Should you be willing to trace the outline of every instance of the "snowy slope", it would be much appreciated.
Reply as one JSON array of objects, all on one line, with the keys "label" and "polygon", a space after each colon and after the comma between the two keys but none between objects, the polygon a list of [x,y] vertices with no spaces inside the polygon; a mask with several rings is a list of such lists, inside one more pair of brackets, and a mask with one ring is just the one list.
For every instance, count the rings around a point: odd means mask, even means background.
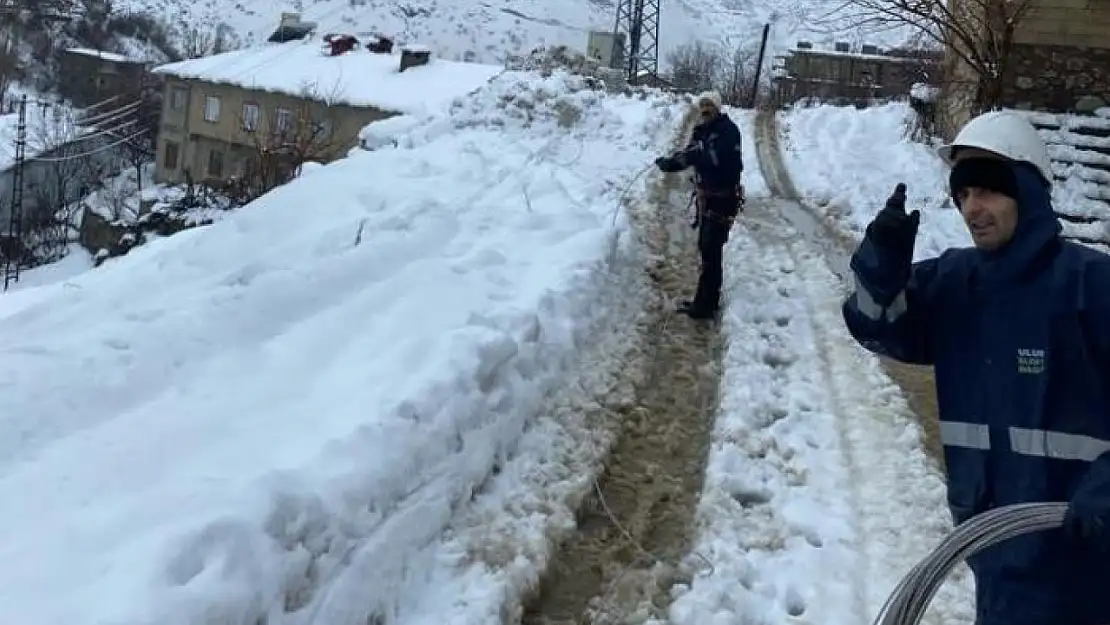
[{"label": "snowy slope", "polygon": [[[378,31],[393,34],[399,41],[429,45],[445,58],[459,58],[471,52],[477,61],[500,62],[506,55],[525,53],[538,46],[563,44],[585,51],[588,30],[612,31],[617,11],[612,0],[408,0],[304,0],[296,3],[285,0],[240,0],[232,4],[223,0],[116,0],[116,10],[145,11],[164,16],[179,29],[198,28],[213,31],[218,23],[226,24],[249,44],[265,40],[277,25],[280,13],[299,7],[304,19],[319,22],[322,31]],[[775,49],[794,44],[800,37],[821,43],[844,38],[883,45],[897,42],[904,36],[900,33],[828,33],[824,15],[836,5],[792,0],[662,0],[660,24],[660,62],[664,63],[667,51],[694,39],[757,44],[763,23],[774,22],[772,44]]]},{"label": "snowy slope", "polygon": [[[366,623],[370,612],[403,623],[420,610],[472,612],[471,622],[488,622],[513,587],[506,574],[465,568],[466,605],[447,592],[461,555],[440,538],[492,472],[514,484],[497,491],[514,504],[522,531],[542,545],[546,525],[569,520],[573,507],[560,483],[581,477],[564,466],[598,452],[588,436],[568,443],[540,412],[548,395],[566,387],[591,402],[580,376],[592,369],[577,356],[587,345],[625,344],[647,280],[618,203],[678,124],[679,104],[662,97],[614,97],[583,89],[581,80],[509,73],[445,117],[422,124],[391,148],[361,153],[305,174],[217,224],[157,241],[65,281],[0,295],[0,498],[14,506],[0,523],[0,621],[14,625],[308,622],[317,615],[330,624]],[[633,278],[615,279],[624,266]]]},{"label": "snowy slope", "polygon": [[[908,209],[922,210],[922,225],[915,254],[919,258],[936,256],[946,248],[972,245],[964,221],[948,197],[948,171],[930,146],[913,141],[908,135],[915,114],[906,103],[891,103],[864,109],[826,105],[794,108],[781,114],[780,123],[784,140],[784,161],[799,191],[812,204],[830,216],[854,236],[860,236],[898,182],[907,183]],[[1094,204],[1103,212],[1105,205],[1082,197],[1082,181],[1077,177],[1053,184],[1052,202],[1058,213],[1084,214],[1084,206]],[[1084,225],[1061,220],[1064,237],[1077,237],[1103,251],[1110,250],[1110,233],[1106,220]],[[1050,152],[1056,153],[1059,148],[1050,145]]]},{"label": "snowy slope", "polygon": [[922,210],[922,223],[915,253],[918,258],[933,257],[950,247],[971,245],[971,239],[962,219],[948,198],[947,171],[931,147],[913,141],[906,135],[914,114],[904,102],[861,109],[826,105],[794,108],[781,114],[780,125],[783,137],[783,160],[798,190],[811,204],[832,217],[854,236],[860,236],[898,183],[907,183],[907,210]]}]

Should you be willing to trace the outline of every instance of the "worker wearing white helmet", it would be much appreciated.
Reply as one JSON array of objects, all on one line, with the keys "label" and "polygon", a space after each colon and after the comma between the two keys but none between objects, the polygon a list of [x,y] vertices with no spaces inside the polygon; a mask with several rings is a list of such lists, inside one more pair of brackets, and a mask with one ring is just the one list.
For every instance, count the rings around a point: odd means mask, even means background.
[{"label": "worker wearing white helmet", "polygon": [[701,258],[701,269],[695,294],[692,300],[681,303],[678,310],[694,319],[712,319],[719,312],[723,272],[723,249],[734,221],[743,205],[744,193],[741,181],[743,166],[741,132],[724,111],[721,95],[713,90],[699,95],[696,100],[700,120],[693,130],[690,142],[685,149],[668,156],[656,159],[655,164],[663,172],[677,172],[693,167],[696,173],[696,196],[698,219],[694,225],[698,228],[698,247]]},{"label": "worker wearing white helmet", "polygon": [[957,524],[994,507],[1026,502],[1059,501],[1070,503],[1064,529],[1013,538],[969,558],[977,586],[977,625],[1105,625],[1110,623],[1110,394],[1110,256],[1062,239],[1050,199],[1053,175],[1045,144],[1025,117],[1013,112],[990,112],[971,120],[939,155],[950,167],[950,193],[972,236],[974,247],[947,250],[939,257],[912,263],[919,213],[905,211],[905,185],[900,185],[869,227],[850,263],[858,284],[842,310],[850,333],[869,350],[905,362],[934,366],[947,473],[949,503]]}]

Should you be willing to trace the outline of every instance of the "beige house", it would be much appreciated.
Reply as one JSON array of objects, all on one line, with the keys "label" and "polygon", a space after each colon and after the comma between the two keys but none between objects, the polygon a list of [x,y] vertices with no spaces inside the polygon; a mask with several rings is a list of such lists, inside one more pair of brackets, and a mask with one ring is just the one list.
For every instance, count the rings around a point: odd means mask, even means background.
[{"label": "beige house", "polygon": [[433,59],[429,51],[418,47],[403,48],[399,53],[384,52],[348,36],[341,36],[342,46],[315,38],[268,45],[160,66],[152,71],[166,78],[157,154],[155,176],[158,182],[181,183],[190,180],[215,184],[247,173],[266,154],[297,154],[301,160],[327,162],[343,156],[358,143],[359,132],[369,123],[400,114],[425,115],[482,86],[501,71],[500,67]]}]

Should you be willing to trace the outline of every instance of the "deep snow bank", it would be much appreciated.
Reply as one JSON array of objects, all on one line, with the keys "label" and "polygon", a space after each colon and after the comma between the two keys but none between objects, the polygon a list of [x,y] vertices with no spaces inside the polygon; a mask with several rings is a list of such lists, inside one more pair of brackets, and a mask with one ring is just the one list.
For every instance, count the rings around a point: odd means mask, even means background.
[{"label": "deep snow bank", "polygon": [[908,134],[914,113],[906,103],[892,103],[863,109],[826,105],[794,108],[780,115],[784,162],[798,191],[809,203],[833,218],[847,230],[859,237],[899,181],[907,184],[907,210],[922,210],[922,218],[915,255],[918,259],[936,256],[949,247],[971,245],[971,239],[961,218],[948,199],[947,170],[930,147],[910,140]]},{"label": "deep snow bank", "polygon": [[0,497],[15,508],[0,520],[0,611],[6,624],[120,623],[275,622],[284,611],[314,612],[350,560],[373,568],[347,595],[397,619],[421,600],[396,593],[402,579],[419,575],[405,555],[434,541],[487,477],[512,454],[549,393],[572,379],[577,349],[600,340],[593,332],[621,325],[632,293],[599,293],[614,265],[638,262],[617,199],[671,135],[683,106],[659,96],[608,97],[563,74],[547,77],[507,73],[449,114],[397,137],[397,147],[361,152],[281,187],[222,222],[162,239],[63,284],[23,290],[0,328]]}]

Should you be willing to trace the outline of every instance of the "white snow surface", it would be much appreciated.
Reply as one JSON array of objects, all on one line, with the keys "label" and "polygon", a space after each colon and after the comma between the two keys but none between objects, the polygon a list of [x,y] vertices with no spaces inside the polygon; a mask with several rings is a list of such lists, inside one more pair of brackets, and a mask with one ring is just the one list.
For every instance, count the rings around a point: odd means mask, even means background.
[{"label": "white snow surface", "polygon": [[[48,101],[32,92],[25,92],[28,98],[25,120],[25,158],[32,159],[65,146],[82,138],[89,139],[95,138],[95,134],[90,135],[90,129],[77,123],[77,117],[74,110],[57,102],[50,101],[46,107],[40,104]],[[18,98],[25,93],[19,93],[7,99],[14,104],[13,112],[0,113],[0,171],[9,170],[15,163],[15,145],[19,130]]]},{"label": "white snow surface", "polygon": [[[853,236],[860,237],[899,181],[907,183],[907,210],[922,210],[922,220],[914,256],[918,259],[936,256],[947,248],[971,246],[972,242],[961,217],[948,195],[948,170],[937,156],[933,147],[913,140],[910,135],[915,114],[906,103],[893,103],[862,109],[828,105],[794,108],[782,114],[784,160],[801,195]],[[1057,214],[1098,220],[1087,224],[1060,219],[1064,234],[1105,252],[1110,252],[1110,207],[1098,198],[1110,198],[1110,175],[1086,165],[1090,163],[1110,163],[1110,158],[1086,148],[1110,146],[1110,140],[1079,134],[1074,130],[1084,125],[1100,126],[1110,122],[1099,118],[1033,113],[1031,118],[1061,126],[1056,130],[1047,129],[1038,131],[1048,144],[1054,174],[1063,178],[1053,181],[1052,204]]]},{"label": "white snow surface", "polygon": [[[685,104],[661,95],[622,98],[584,89],[580,79],[506,72],[474,97],[413,132],[400,147],[358,152],[277,189],[222,221],[150,243],[93,270],[0,296],[0,496],[12,508],[0,521],[0,621],[14,625],[253,623],[366,623],[370,612],[396,623],[493,623],[503,603],[541,570],[549,527],[572,523],[574,501],[565,500],[584,475],[564,464],[597,453],[598,441],[559,438],[559,427],[537,415],[547,395],[563,388],[577,389],[581,350],[609,339],[618,343],[637,305],[640,259],[618,199],[643,188],[632,184],[674,131]],[[476,561],[452,519],[469,505],[504,567],[495,569]],[[474,504],[468,503],[497,466],[501,474]],[[510,548],[509,535],[532,541],[524,553]],[[619,281],[606,278],[624,264],[635,279]],[[582,114],[567,126],[565,112],[572,107]]]},{"label": "white snow surface", "polygon": [[401,55],[372,53],[363,47],[335,57],[323,53],[319,38],[277,44],[269,44],[163,65],[153,69],[155,73],[295,96],[307,94],[330,103],[375,107],[383,110],[409,114],[429,113],[482,86],[503,70],[500,66],[459,62],[432,58],[428,64],[399,71]]},{"label": "white snow surface", "polygon": [[[288,0],[242,0],[232,3],[221,0],[118,0],[113,4],[117,11],[144,11],[164,18],[180,32],[194,31],[211,36],[219,25],[225,25],[247,44],[261,44],[277,28],[282,11],[299,11],[303,21],[318,22],[318,32],[381,33],[393,37],[398,44],[412,43],[429,45],[437,55],[450,59],[500,63],[511,55],[526,54],[535,47],[564,45],[585,52],[589,30],[611,32],[616,14],[615,3],[604,0],[502,0],[498,2],[475,2],[471,0],[411,0],[401,3],[390,0],[303,0],[296,9]],[[722,43],[731,51],[739,46],[757,48],[764,23],[772,23],[768,59],[805,39],[828,48],[837,40],[891,47],[901,43],[914,33],[889,29],[868,31],[839,16],[836,6],[799,0],[686,0],[660,3],[659,60],[665,68],[668,54],[680,45],[696,40],[709,44]]]},{"label": "white snow surface", "polygon": [[913,141],[909,135],[914,114],[907,104],[898,102],[863,109],[828,105],[792,108],[780,115],[784,162],[798,191],[809,203],[854,236],[859,238],[899,182],[907,184],[907,211],[921,210],[921,222],[915,252],[916,259],[935,257],[948,248],[970,246],[972,242],[963,220],[949,198],[948,171],[930,146]]},{"label": "white snow surface", "polygon": [[100,59],[122,63],[132,62],[136,60],[126,55],[122,54],[94,49],[78,47],[66,49],[66,52],[99,58]]}]

